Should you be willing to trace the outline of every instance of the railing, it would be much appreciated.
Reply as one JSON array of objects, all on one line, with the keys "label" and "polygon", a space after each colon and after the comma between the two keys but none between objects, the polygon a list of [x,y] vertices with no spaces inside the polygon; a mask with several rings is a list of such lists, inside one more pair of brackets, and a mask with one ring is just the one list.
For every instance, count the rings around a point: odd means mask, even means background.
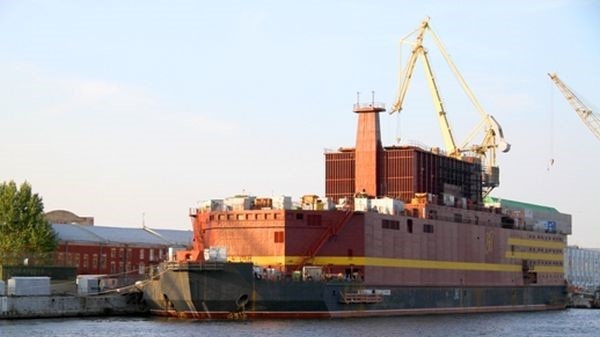
[{"label": "railing", "polygon": [[385,111],[385,103],[379,102],[371,102],[369,103],[356,103],[353,105],[353,109],[356,110],[370,108],[380,109],[384,109]]}]

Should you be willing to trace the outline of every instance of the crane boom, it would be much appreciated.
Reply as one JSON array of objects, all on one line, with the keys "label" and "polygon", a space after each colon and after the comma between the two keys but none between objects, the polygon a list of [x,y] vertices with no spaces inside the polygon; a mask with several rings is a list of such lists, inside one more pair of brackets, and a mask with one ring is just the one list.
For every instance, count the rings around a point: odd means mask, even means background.
[{"label": "crane boom", "polygon": [[[426,77],[440,124],[445,146],[449,155],[460,159],[464,153],[469,153],[479,158],[484,166],[482,185],[488,189],[487,194],[499,184],[499,172],[496,162],[496,151],[509,152],[510,144],[505,141],[501,127],[494,117],[488,114],[483,108],[471,90],[446,51],[441,41],[429,26],[429,18],[426,18],[417,30],[407,36],[408,37],[417,32],[417,34],[408,63],[400,74],[397,98],[392,107],[390,114],[401,111],[417,60],[421,57],[423,62]],[[426,32],[430,32],[443,57],[458,80],[462,88],[480,115],[482,119],[460,147],[456,145],[436,81],[428,57],[428,53],[423,44],[423,39]],[[483,138],[480,144],[471,143],[474,137],[483,132]]]},{"label": "crane boom", "polygon": [[592,112],[592,110],[585,105],[569,88],[557,75],[556,73],[551,74],[549,73],[548,75],[557,86],[561,92],[575,111],[585,124],[592,132],[600,140],[600,117]]},{"label": "crane boom", "polygon": [[401,83],[398,92],[398,98],[392,106],[390,114],[401,111],[402,107],[417,60],[421,57],[423,63],[424,69],[436,112],[437,112],[440,125],[445,146],[447,151],[451,156],[460,157],[460,153],[457,148],[441,97],[427,54],[427,50],[423,47],[423,38],[425,31],[429,28],[428,18],[422,22],[417,35],[416,41],[412,50],[410,58],[404,69]]}]

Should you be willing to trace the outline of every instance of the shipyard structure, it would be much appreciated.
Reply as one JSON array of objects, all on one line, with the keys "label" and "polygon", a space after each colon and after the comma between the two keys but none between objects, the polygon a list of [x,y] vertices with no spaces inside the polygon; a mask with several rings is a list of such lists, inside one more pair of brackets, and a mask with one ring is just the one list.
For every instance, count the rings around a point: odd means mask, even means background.
[{"label": "shipyard structure", "polygon": [[[545,310],[565,308],[566,290],[563,265],[567,236],[571,231],[571,217],[552,209],[537,208],[514,202],[505,208],[506,200],[484,198],[499,182],[499,169],[485,160],[496,157],[485,151],[501,148],[502,132],[495,119],[486,115],[487,133],[483,145],[466,150],[456,147],[447,126],[447,150],[409,146],[383,146],[380,133],[380,114],[386,110],[384,104],[374,102],[354,104],[353,111],[358,120],[355,147],[325,152],[325,196],[306,195],[297,204],[288,197],[260,198],[245,195],[205,201],[190,211],[194,236],[192,249],[179,252],[176,260],[165,263],[144,286],[144,297],[154,315],[199,318],[244,318],[248,317],[293,318],[359,317],[389,315]],[[429,24],[425,20],[419,32],[420,41]],[[439,117],[445,120],[445,112],[440,108]]]}]

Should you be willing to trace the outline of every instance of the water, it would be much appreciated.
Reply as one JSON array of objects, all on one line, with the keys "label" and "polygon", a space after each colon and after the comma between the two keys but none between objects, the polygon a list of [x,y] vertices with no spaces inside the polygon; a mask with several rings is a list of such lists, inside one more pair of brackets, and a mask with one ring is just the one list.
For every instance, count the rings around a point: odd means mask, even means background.
[{"label": "water", "polygon": [[152,337],[231,336],[290,337],[311,336],[359,337],[414,336],[423,337],[446,336],[496,336],[529,337],[600,336],[600,310],[571,309],[562,311],[527,313],[483,314],[380,318],[317,320],[262,320],[238,322],[224,321],[190,321],[147,317],[141,318],[103,318],[53,319],[0,321],[0,337],[84,337],[91,336],[114,337]]}]

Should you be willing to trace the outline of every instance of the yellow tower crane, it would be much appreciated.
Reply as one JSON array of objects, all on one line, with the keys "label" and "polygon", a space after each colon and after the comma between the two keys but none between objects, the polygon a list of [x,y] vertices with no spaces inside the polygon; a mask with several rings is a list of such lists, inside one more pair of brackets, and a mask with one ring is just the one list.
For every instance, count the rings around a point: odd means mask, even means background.
[{"label": "yellow tower crane", "polygon": [[578,115],[585,124],[592,132],[600,140],[600,117],[592,112],[592,110],[585,105],[564,83],[557,75],[556,73],[551,74],[549,73],[548,75],[557,86],[561,92]]},{"label": "yellow tower crane", "polygon": [[[483,167],[482,184],[487,193],[499,185],[499,169],[496,162],[496,151],[509,152],[510,144],[505,141],[501,127],[494,117],[488,114],[483,108],[473,93],[449,56],[440,40],[431,28],[427,17],[421,24],[419,28],[406,36],[401,41],[402,43],[416,33],[416,38],[407,64],[400,74],[397,98],[392,107],[390,114],[401,111],[417,60],[421,57],[423,62],[426,78],[429,86],[440,125],[446,149],[449,155],[459,159],[466,155],[474,156],[480,159]],[[438,88],[428,57],[426,49],[423,44],[424,35],[427,31],[431,34],[437,47],[459,82],[461,86],[481,116],[481,120],[460,147],[455,141]],[[473,137],[483,132],[483,137],[480,144],[472,143]]]}]

